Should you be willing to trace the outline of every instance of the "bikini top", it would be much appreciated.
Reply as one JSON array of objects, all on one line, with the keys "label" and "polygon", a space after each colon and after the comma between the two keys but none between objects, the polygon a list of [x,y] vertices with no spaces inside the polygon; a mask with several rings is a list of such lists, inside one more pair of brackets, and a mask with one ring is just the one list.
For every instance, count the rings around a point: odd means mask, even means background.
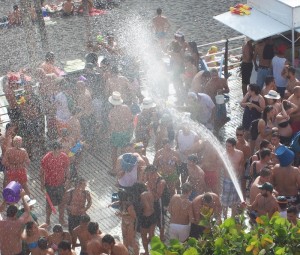
[{"label": "bikini top", "polygon": [[30,242],[32,243],[28,243],[28,248],[30,249],[34,249],[38,247],[38,243],[36,242]]},{"label": "bikini top", "polygon": [[283,128],[287,127],[290,123],[290,120],[289,120],[279,123],[278,124],[279,127]]}]

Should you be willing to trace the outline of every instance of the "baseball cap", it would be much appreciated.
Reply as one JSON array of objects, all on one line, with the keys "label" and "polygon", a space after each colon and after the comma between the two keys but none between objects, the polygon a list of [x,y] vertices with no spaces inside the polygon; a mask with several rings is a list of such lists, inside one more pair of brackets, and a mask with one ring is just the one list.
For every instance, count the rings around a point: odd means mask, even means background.
[{"label": "baseball cap", "polygon": [[262,185],[259,185],[258,187],[259,189],[268,191],[272,192],[273,190],[273,185],[271,183],[267,182]]}]

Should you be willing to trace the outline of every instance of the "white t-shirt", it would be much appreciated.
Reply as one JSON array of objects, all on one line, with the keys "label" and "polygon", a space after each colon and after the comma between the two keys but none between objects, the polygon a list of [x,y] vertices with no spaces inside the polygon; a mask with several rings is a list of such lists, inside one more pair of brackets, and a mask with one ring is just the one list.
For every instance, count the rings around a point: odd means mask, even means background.
[{"label": "white t-shirt", "polygon": [[182,163],[187,163],[187,156],[183,154],[183,152],[191,148],[195,141],[195,139],[197,135],[194,131],[189,131],[189,134],[187,135],[183,134],[183,131],[181,130],[179,130],[177,138],[178,147],[179,151],[179,155]]},{"label": "white t-shirt", "polygon": [[286,58],[278,57],[279,56],[274,56],[272,60],[273,75],[275,80],[276,86],[279,87],[286,87],[287,81],[287,79],[283,77],[282,77],[281,73],[284,67],[286,60]]},{"label": "white t-shirt", "polygon": [[211,117],[213,109],[215,108],[215,105],[211,98],[211,97],[206,94],[202,93],[198,93],[199,111],[200,120],[202,124],[207,124]]},{"label": "white t-shirt", "polygon": [[55,103],[57,108],[56,112],[56,116],[57,120],[61,121],[62,122],[66,122],[70,119],[71,115],[68,105],[68,102],[67,97],[64,92],[59,92],[55,97]]}]

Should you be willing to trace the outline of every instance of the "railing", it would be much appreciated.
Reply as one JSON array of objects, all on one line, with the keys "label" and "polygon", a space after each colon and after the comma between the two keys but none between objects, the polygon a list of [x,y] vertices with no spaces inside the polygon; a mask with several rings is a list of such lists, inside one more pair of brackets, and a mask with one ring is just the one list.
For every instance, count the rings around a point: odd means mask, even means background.
[{"label": "railing", "polygon": [[[212,46],[216,46],[222,49],[216,53],[207,54],[203,54],[201,58],[214,56],[219,58],[220,59],[224,58],[224,60],[222,64],[221,62],[223,73],[224,71],[224,76],[226,79],[230,76],[228,70],[232,68],[234,68],[240,65],[241,61],[240,61],[242,54],[241,55],[242,50],[242,46],[245,39],[245,35],[241,35],[243,36],[240,36],[213,42],[205,44],[198,45],[198,48],[199,52],[208,52],[208,49]],[[212,61],[206,61],[206,63],[209,67],[209,64],[216,63],[216,59]],[[235,58],[235,61],[231,61],[229,60],[234,60]],[[219,66],[215,66],[219,68],[221,67]]]}]

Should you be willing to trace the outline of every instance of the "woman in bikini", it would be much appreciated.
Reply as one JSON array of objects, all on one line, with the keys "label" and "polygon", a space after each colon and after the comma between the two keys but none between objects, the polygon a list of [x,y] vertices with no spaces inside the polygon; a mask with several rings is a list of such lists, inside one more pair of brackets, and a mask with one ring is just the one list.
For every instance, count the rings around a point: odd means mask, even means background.
[{"label": "woman in bikini", "polygon": [[27,249],[31,255],[39,255],[38,241],[40,237],[48,237],[48,233],[45,229],[40,227],[34,222],[28,222],[25,227],[25,229],[22,235],[22,240],[26,243],[27,247],[26,251]]},{"label": "woman in bikini", "polygon": [[280,135],[280,143],[281,143],[287,146],[290,144],[292,135],[293,135],[293,131],[291,126],[290,123],[290,114],[298,110],[298,106],[286,100],[283,100],[281,108],[281,112],[279,112],[276,116],[276,123],[278,127],[278,131]]}]

